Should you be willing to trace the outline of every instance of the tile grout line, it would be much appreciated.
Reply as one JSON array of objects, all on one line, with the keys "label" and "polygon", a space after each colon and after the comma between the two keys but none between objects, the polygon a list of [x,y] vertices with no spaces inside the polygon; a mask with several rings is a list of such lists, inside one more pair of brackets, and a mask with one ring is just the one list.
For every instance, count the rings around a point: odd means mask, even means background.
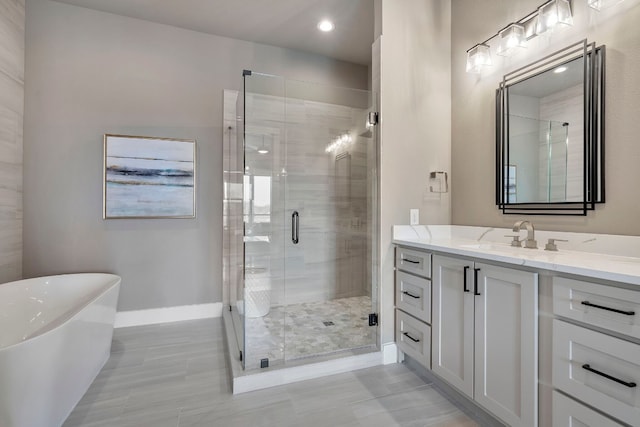
[{"label": "tile grout line", "polygon": [[350,404],[352,405],[367,402],[392,396],[399,393],[412,392],[417,391],[421,389],[432,388],[430,384],[425,384],[419,386],[411,387],[401,391],[393,392],[389,392],[385,394],[378,396],[372,396],[369,398],[359,400],[351,401]]}]

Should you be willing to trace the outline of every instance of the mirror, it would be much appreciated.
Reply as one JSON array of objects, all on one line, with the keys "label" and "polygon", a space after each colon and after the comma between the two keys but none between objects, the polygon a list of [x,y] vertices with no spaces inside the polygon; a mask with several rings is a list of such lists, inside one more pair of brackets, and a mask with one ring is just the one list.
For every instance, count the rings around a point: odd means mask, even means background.
[{"label": "mirror", "polygon": [[584,40],[546,57],[534,63],[505,75],[497,92],[496,107],[496,204],[506,214],[585,215],[599,203],[604,203],[603,145],[604,73],[605,47],[588,43]]}]

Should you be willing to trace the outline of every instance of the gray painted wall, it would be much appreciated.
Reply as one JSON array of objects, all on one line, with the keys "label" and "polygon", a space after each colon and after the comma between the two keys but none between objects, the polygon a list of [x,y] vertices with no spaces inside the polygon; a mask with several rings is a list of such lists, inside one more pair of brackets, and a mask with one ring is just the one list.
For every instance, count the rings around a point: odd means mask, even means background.
[{"label": "gray painted wall", "polygon": [[[106,271],[121,275],[123,279],[118,310],[130,310],[222,301],[222,145],[223,89],[241,89],[241,70],[246,69],[340,86],[367,89],[367,67],[300,52],[199,33],[45,0],[27,0],[25,116],[24,227],[24,273],[26,277],[82,271]],[[102,139],[104,132],[197,139],[198,173],[197,218],[193,220],[102,220]]]},{"label": "gray painted wall", "polygon": [[640,178],[640,145],[637,140],[640,133],[640,57],[640,32],[637,24],[640,20],[640,2],[636,0],[626,1],[602,12],[589,9],[584,1],[573,1],[574,26],[555,32],[550,37],[537,37],[524,52],[508,59],[493,55],[494,66],[479,76],[465,73],[466,50],[485,39],[509,23],[518,20],[536,9],[541,3],[537,0],[512,1],[508,0],[483,1],[480,7],[477,0],[457,0],[452,3],[452,187],[452,223],[457,224],[508,227],[519,217],[511,215],[502,215],[495,205],[494,173],[495,157],[495,90],[504,74],[585,38],[607,46],[606,83],[606,120],[605,133],[606,203],[584,217],[535,216],[527,217],[540,229],[564,231],[640,235],[640,196],[636,188]]},{"label": "gray painted wall", "polygon": [[22,198],[23,140],[24,80],[24,61],[25,7],[24,0],[0,0],[0,283],[20,279],[22,274],[22,248],[23,202]]},{"label": "gray painted wall", "polygon": [[394,251],[391,242],[391,232],[393,224],[408,224],[410,208],[420,208],[420,224],[450,224],[450,194],[429,193],[429,172],[434,171],[450,171],[451,135],[451,97],[450,62],[451,0],[382,0],[382,34],[380,38],[380,113],[380,281],[381,343],[394,342],[394,271]]}]

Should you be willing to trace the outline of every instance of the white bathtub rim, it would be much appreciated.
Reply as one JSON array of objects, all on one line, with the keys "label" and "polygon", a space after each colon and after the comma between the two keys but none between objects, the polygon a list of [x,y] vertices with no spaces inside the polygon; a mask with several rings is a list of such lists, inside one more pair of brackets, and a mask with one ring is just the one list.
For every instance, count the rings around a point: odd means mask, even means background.
[{"label": "white bathtub rim", "polygon": [[20,341],[0,348],[0,351],[11,349],[28,342],[32,340],[50,333],[65,325],[77,317],[82,310],[93,303],[105,294],[112,290],[115,287],[119,287],[121,283],[121,277],[110,273],[94,273],[76,273],[53,275],[37,277],[4,283],[0,285],[0,287],[7,284],[19,282],[45,280],[49,278],[63,278],[69,276],[80,276],[84,275],[97,276],[109,276],[113,281],[112,283],[106,282],[110,285],[102,290],[104,291],[97,294],[92,298],[88,300],[82,305],[78,307],[74,307],[73,315],[66,317],[63,314],[64,320],[59,322],[57,321],[52,322],[53,326],[49,328],[49,324],[29,335]]},{"label": "white bathtub rim", "polygon": [[113,318],[119,294],[120,286],[100,281],[99,286],[104,290],[89,305],[76,304],[77,313],[53,329],[34,338],[3,348],[0,352],[0,361],[2,365],[0,372],[0,417],[0,424],[8,419],[8,425],[40,427],[61,426],[85,393],[110,356],[113,334]]},{"label": "white bathtub rim", "polygon": [[40,276],[32,277],[6,282],[0,284],[0,288],[5,285],[21,282],[35,282],[41,280],[52,278],[59,278],[81,276],[85,275],[88,276],[109,276],[112,278],[117,279],[121,281],[121,276],[112,273],[94,272],[78,272],[76,273],[69,273],[53,274],[45,276]]}]

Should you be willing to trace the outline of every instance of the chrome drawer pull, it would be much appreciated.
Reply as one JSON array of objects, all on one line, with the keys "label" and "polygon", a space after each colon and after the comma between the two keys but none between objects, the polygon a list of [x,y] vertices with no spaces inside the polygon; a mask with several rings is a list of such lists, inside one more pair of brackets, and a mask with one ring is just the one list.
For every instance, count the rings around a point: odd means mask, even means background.
[{"label": "chrome drawer pull", "polygon": [[635,315],[635,311],[625,311],[608,307],[595,304],[591,303],[588,301],[582,301],[581,304],[587,306],[592,307],[617,313],[630,316],[634,316]]},{"label": "chrome drawer pull", "polygon": [[412,298],[416,299],[420,299],[420,296],[415,295],[410,293],[411,292],[406,291],[402,291],[402,293]]},{"label": "chrome drawer pull", "polygon": [[582,368],[588,371],[596,374],[613,381],[617,383],[621,384],[627,387],[632,388],[636,387],[636,383],[634,382],[627,382],[619,379],[607,374],[590,367],[590,365],[588,364],[584,364],[583,363]]},{"label": "chrome drawer pull", "polygon": [[416,343],[420,342],[420,340],[412,337],[409,333],[405,332],[403,332],[403,335],[410,339],[411,340]]},{"label": "chrome drawer pull", "polygon": [[419,263],[421,262],[412,260],[405,258],[403,258],[402,261],[408,262],[414,264],[421,264]]}]

